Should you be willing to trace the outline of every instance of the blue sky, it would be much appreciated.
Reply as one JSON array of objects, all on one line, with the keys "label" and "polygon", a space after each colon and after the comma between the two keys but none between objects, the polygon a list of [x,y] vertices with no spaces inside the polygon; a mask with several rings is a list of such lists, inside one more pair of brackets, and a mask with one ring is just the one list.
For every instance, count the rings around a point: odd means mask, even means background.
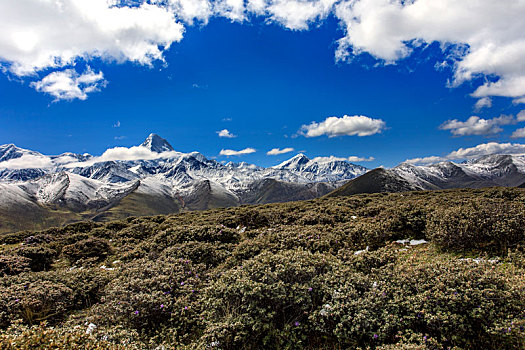
[{"label": "blue sky", "polygon": [[[381,44],[355,42],[345,51],[351,53],[350,59],[336,61],[336,55],[342,44],[336,40],[348,37],[349,32],[334,11],[329,13],[309,22],[306,29],[292,30],[290,22],[267,15],[255,16],[239,21],[226,16],[212,15],[199,23],[186,23],[182,40],[173,40],[169,49],[161,48],[162,58],[145,63],[132,59],[80,54],[67,63],[56,66],[32,64],[34,70],[31,74],[15,72],[15,63],[26,61],[0,49],[0,57],[4,71],[0,76],[0,144],[11,143],[47,154],[56,154],[68,151],[99,155],[110,147],[138,145],[153,131],[167,139],[177,151],[187,152],[196,150],[220,161],[245,161],[265,166],[277,164],[301,151],[310,157],[325,156],[374,158],[374,161],[355,161],[368,167],[393,166],[407,159],[431,156],[447,157],[451,151],[491,143],[519,143],[524,140],[516,130],[525,127],[525,115],[517,117],[523,108],[521,91],[491,91],[473,96],[483,85],[493,89],[491,82],[520,79],[522,70],[480,73],[469,67],[475,74],[451,87],[461,71],[456,62],[466,62],[465,55],[458,57],[458,46],[443,48],[444,42],[435,41],[421,46],[411,43],[411,54],[383,52]],[[97,77],[79,88],[93,86],[93,91],[85,90],[85,96],[59,95],[37,85],[54,72],[67,72],[81,76],[87,72]],[[252,147],[257,152],[236,156],[219,155],[221,150],[240,150]],[[294,148],[292,152],[273,156],[265,154],[272,148]],[[376,129],[352,123],[360,116],[366,117],[365,123],[376,121]],[[365,128],[370,135],[358,137],[352,128]],[[338,126],[322,124],[328,117],[337,117]],[[437,68],[440,63],[455,59],[455,65]],[[225,129],[236,137],[220,137],[218,132]],[[309,135],[307,126],[314,122],[318,124]],[[491,105],[479,108],[480,99]],[[500,147],[498,153],[509,149]],[[471,48],[477,44],[472,38]]]}]

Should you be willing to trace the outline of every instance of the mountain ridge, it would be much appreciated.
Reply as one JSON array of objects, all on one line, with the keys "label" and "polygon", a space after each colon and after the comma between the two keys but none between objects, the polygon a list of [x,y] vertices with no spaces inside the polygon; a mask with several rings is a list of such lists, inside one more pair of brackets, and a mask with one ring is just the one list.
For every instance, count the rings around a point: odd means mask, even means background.
[{"label": "mountain ridge", "polygon": [[109,149],[100,156],[67,152],[59,155],[48,156],[10,144],[0,146],[0,197],[0,206],[3,216],[11,218],[1,231],[25,229],[22,218],[24,212],[31,210],[42,227],[86,219],[119,219],[127,216],[163,214],[188,210],[203,210],[211,208],[311,199],[327,195],[348,195],[362,193],[490,187],[495,186],[519,186],[525,184],[525,156],[511,155],[488,155],[460,163],[444,162],[427,165],[416,165],[405,162],[391,169],[378,168],[373,170],[333,157],[311,159],[300,153],[277,165],[266,168],[244,162],[223,164],[198,152],[176,152],[169,142],[158,135],[151,133],[141,145],[125,148]]}]

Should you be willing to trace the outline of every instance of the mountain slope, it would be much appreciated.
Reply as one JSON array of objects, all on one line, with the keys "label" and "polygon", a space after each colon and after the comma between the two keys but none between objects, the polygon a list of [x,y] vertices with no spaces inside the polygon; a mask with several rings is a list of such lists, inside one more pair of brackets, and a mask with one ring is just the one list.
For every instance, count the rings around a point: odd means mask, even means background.
[{"label": "mountain slope", "polygon": [[315,183],[300,184],[285,182],[273,179],[264,179],[253,182],[245,192],[240,194],[241,200],[244,203],[255,204],[261,204],[303,200],[308,200],[323,196],[336,188],[337,184],[319,182]]},{"label": "mountain slope", "polygon": [[398,192],[418,190],[422,190],[422,188],[409,182],[394,171],[381,168],[377,168],[357,178],[349,181],[344,185],[327,195],[328,197],[347,196],[357,194],[368,193],[391,192]]}]

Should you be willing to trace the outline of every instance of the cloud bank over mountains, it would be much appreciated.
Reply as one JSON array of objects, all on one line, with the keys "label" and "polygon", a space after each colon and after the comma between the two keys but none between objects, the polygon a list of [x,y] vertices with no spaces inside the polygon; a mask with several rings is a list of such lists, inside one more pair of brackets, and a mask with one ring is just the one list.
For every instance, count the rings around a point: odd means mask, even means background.
[{"label": "cloud bank over mountains", "polygon": [[521,155],[525,155],[525,144],[513,143],[504,143],[490,142],[477,145],[477,146],[455,150],[444,156],[432,156],[420,158],[409,159],[405,162],[412,164],[430,164],[444,161],[465,160],[476,158],[487,155],[498,154]]},{"label": "cloud bank over mountains", "polygon": [[457,86],[478,77],[486,77],[485,82],[472,90],[472,97],[480,99],[477,108],[490,107],[490,96],[511,97],[516,104],[525,102],[525,25],[525,1],[461,0],[414,0],[410,1],[392,0],[152,0],[148,1],[106,0],[58,0],[54,1],[26,0],[0,1],[0,21],[3,31],[0,41],[0,66],[7,74],[28,79],[36,90],[49,94],[57,100],[86,99],[89,93],[100,90],[105,84],[103,72],[93,72],[90,68],[78,69],[96,59],[116,63],[131,62],[147,66],[156,61],[164,61],[164,54],[173,44],[182,40],[187,26],[206,25],[212,17],[221,17],[238,22],[247,22],[254,18],[262,18],[268,23],[276,23],[290,30],[308,30],[333,15],[344,29],[344,36],[337,39],[335,58],[340,61],[350,61],[357,55],[368,53],[382,63],[393,64],[411,55],[415,49],[438,42],[447,57],[445,62],[435,62],[451,69],[450,86]]}]

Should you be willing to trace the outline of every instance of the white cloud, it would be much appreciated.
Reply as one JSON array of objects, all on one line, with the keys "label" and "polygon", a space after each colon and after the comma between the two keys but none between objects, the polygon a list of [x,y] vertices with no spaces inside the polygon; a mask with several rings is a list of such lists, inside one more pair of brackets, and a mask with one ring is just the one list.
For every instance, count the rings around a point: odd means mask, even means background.
[{"label": "white cloud", "polygon": [[503,130],[499,125],[507,125],[515,123],[513,116],[507,116],[503,115],[499,117],[491,119],[483,119],[473,115],[464,122],[459,121],[456,119],[447,121],[440,126],[440,129],[445,130],[450,130],[451,133],[456,136],[477,135],[487,135],[499,133]]},{"label": "white cloud", "polygon": [[364,158],[365,157],[352,156],[345,158],[343,157],[330,156],[326,157],[316,157],[311,160],[318,163],[327,163],[335,161],[342,161],[355,162],[372,161],[376,159],[374,157]]},{"label": "white cloud", "polygon": [[274,148],[267,152],[267,155],[279,155],[289,153],[294,151],[294,148],[287,147],[289,148],[278,149],[280,148]]},{"label": "white cloud", "polygon": [[522,17],[525,12],[525,1],[464,0],[413,0],[409,1],[391,0],[355,0],[343,1],[336,5],[336,16],[342,21],[346,36],[340,39],[336,55],[337,59],[343,60],[364,52],[388,63],[394,62],[410,55],[414,47],[435,42],[441,43],[443,49],[451,53],[448,58],[454,69],[453,86],[480,75],[499,77],[496,82],[490,81],[477,88],[472,95],[479,98],[491,96],[505,96],[519,99],[525,97],[525,22]]},{"label": "white cloud", "polygon": [[171,11],[179,18],[192,26],[195,20],[202,22],[203,24],[207,24],[208,20],[212,16],[213,12],[212,4],[207,0],[159,0],[151,2],[162,5],[166,4]]},{"label": "white cloud", "polygon": [[219,137],[228,138],[234,138],[237,136],[233,134],[229,131],[230,130],[225,129],[215,132],[217,133]]},{"label": "white cloud", "polygon": [[480,144],[474,147],[466,148],[461,148],[448,154],[448,155],[442,157],[438,156],[434,156],[421,158],[416,158],[405,161],[412,164],[429,164],[443,161],[471,159],[480,157],[485,155],[496,154],[525,154],[525,144],[511,143],[501,143],[491,142],[489,143]]},{"label": "white cloud", "polygon": [[219,16],[225,17],[233,21],[243,22],[246,18],[246,9],[244,5],[244,0],[219,0],[214,3],[214,7],[215,13]]},{"label": "white cloud", "polygon": [[115,136],[114,139],[117,140],[122,140],[126,138],[126,136]]},{"label": "white cloud", "polygon": [[238,151],[227,149],[223,149],[220,151],[220,155],[229,156],[237,156],[247,154],[255,153],[256,151],[255,149],[251,148],[245,148],[245,149]]},{"label": "white cloud", "polygon": [[121,125],[120,121],[118,121],[112,126],[115,128],[119,128]]},{"label": "white cloud", "polygon": [[74,63],[77,58],[89,59],[99,57],[120,62],[131,61],[146,65],[163,58],[163,51],[173,43],[182,40],[184,29],[168,9],[146,3],[133,7],[129,6],[118,7],[105,0],[62,0],[50,1],[30,0],[0,1],[0,23],[2,23],[2,34],[0,38],[0,57],[9,71],[17,75],[29,75],[47,68],[63,67]]},{"label": "white cloud", "polygon": [[525,138],[525,128],[521,128],[517,129],[512,133],[511,138]]},{"label": "white cloud", "polygon": [[521,97],[521,98],[514,99],[513,102],[515,104],[525,104],[525,97]]},{"label": "white cloud", "polygon": [[181,152],[169,151],[160,153],[152,151],[145,147],[141,146],[134,146],[129,148],[125,147],[116,147],[108,149],[100,156],[91,158],[84,162],[78,162],[67,164],[66,167],[71,167],[88,166],[96,163],[110,161],[125,161],[142,160],[163,159],[167,159],[177,157],[181,155]]},{"label": "white cloud", "polygon": [[102,72],[94,73],[89,67],[86,71],[80,75],[74,69],[67,69],[63,71],[52,72],[41,80],[31,83],[31,86],[35,88],[37,91],[49,94],[55,97],[55,101],[62,100],[72,100],[77,99],[84,100],[88,98],[87,94],[94,92],[99,91],[101,87],[105,87],[107,83]]},{"label": "white cloud", "polygon": [[517,114],[516,118],[518,122],[520,122],[525,121],[525,109],[521,111]]},{"label": "white cloud", "polygon": [[249,0],[248,5],[248,9],[258,15],[263,16],[268,16],[270,21],[279,23],[288,29],[297,30],[303,30],[308,29],[309,24],[317,20],[324,19],[331,11],[334,5],[337,0]]},{"label": "white cloud", "polygon": [[375,159],[375,157],[369,157],[367,158],[365,157],[351,156],[346,159],[350,162],[365,162],[374,161]]},{"label": "white cloud", "polygon": [[474,108],[477,111],[479,111],[484,108],[488,108],[492,107],[492,99],[489,97],[485,97],[478,99],[479,100],[475,103]]},{"label": "white cloud", "polygon": [[360,136],[368,136],[383,132],[382,131],[386,125],[384,121],[380,119],[374,119],[364,116],[348,116],[346,115],[342,117],[329,117],[325,120],[319,123],[313,122],[308,125],[303,125],[300,130],[299,133],[307,137],[316,137],[326,135],[329,137],[341,136],[346,135],[351,136],[355,135]]},{"label": "white cloud", "polygon": [[270,23],[278,23],[291,30],[306,30],[313,24],[317,24],[334,13],[346,35],[337,42],[336,59],[344,60],[365,52],[387,63],[393,63],[410,55],[415,48],[438,42],[448,57],[440,66],[452,68],[454,73],[451,84],[455,86],[479,76],[489,77],[485,83],[475,89],[471,96],[478,98],[477,108],[489,107],[489,96],[512,96],[514,104],[525,103],[525,22],[522,18],[525,11],[525,2],[516,0],[504,1],[482,0],[276,0],[135,0],[120,1],[111,0],[5,0],[0,2],[0,21],[2,28],[0,39],[0,68],[19,76],[32,76],[50,69],[54,71],[72,67],[78,61],[96,58],[122,63],[128,61],[149,65],[156,60],[163,60],[163,54],[174,43],[183,39],[184,27],[178,20],[192,26],[195,22],[206,24],[213,17],[225,17],[233,21],[242,22],[258,15]]},{"label": "white cloud", "polygon": [[15,169],[22,169],[43,168],[52,168],[53,164],[50,158],[45,156],[39,155],[35,155],[25,154],[20,157],[8,160],[0,163],[0,168]]}]

